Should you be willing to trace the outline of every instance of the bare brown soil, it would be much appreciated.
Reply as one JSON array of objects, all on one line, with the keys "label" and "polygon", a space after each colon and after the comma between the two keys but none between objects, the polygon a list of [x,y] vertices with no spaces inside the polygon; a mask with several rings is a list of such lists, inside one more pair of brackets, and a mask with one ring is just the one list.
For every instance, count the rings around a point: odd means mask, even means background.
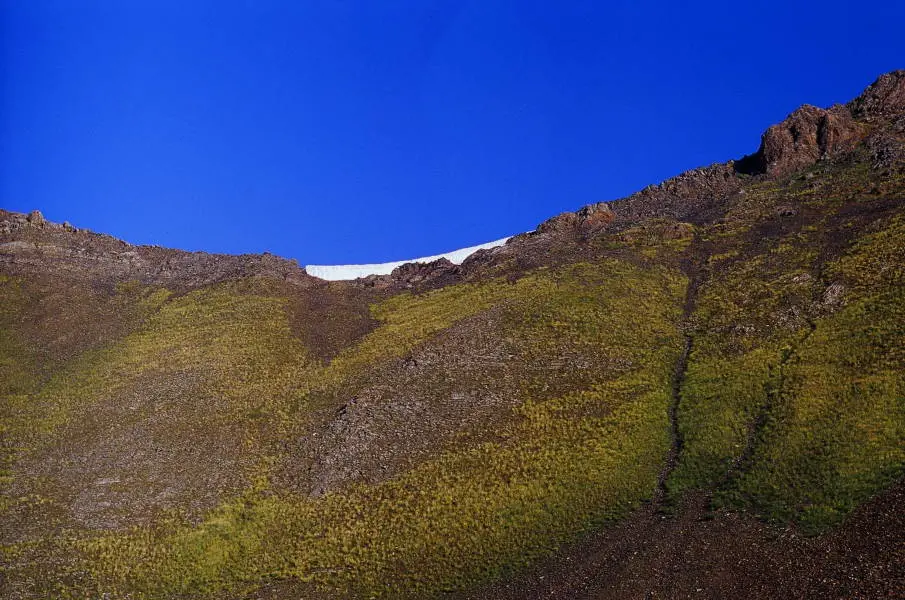
[{"label": "bare brown soil", "polygon": [[529,571],[503,583],[492,584],[462,598],[529,599],[554,598],[587,599],[723,599],[727,598],[766,599],[797,598],[834,599],[905,599],[905,481],[901,481],[882,494],[862,506],[839,529],[819,537],[805,537],[794,528],[770,526],[750,516],[733,512],[708,510],[708,497],[700,495],[687,498],[675,515],[667,515],[648,505],[620,524],[591,535]]}]

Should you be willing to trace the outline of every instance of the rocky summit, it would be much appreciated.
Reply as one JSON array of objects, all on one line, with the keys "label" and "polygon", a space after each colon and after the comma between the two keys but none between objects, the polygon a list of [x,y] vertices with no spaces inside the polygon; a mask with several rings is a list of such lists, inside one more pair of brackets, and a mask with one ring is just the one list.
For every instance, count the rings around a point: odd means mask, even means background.
[{"label": "rocky summit", "polygon": [[233,256],[138,246],[32,213],[0,212],[0,595],[4,598],[185,598],[234,599],[361,598],[905,598],[905,118],[905,70],[885,74],[854,100],[825,109],[806,105],[766,130],[756,153],[691,171],[623,198],[559,215],[495,248],[479,250],[458,265],[443,259],[351,281],[323,281],[294,262],[268,254]]}]

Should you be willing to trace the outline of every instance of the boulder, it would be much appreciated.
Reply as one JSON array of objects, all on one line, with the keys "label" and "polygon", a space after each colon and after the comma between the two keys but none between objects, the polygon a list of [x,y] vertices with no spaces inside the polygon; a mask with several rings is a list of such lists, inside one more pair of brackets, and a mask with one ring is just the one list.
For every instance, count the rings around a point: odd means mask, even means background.
[{"label": "boulder", "polygon": [[31,224],[35,226],[43,226],[46,221],[42,213],[38,210],[34,210],[29,213],[27,217],[27,221]]}]

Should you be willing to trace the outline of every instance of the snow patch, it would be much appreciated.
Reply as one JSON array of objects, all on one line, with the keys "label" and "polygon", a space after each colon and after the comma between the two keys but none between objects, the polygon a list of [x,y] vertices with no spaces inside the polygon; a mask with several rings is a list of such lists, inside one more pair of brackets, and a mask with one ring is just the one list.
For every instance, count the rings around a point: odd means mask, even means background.
[{"label": "snow patch", "polygon": [[444,258],[455,264],[460,264],[469,256],[479,250],[494,248],[502,245],[511,238],[507,237],[502,239],[437,255],[406,260],[375,264],[343,265],[308,265],[304,267],[308,274],[325,280],[350,280],[371,275],[388,275],[396,268],[407,263],[427,263]]}]

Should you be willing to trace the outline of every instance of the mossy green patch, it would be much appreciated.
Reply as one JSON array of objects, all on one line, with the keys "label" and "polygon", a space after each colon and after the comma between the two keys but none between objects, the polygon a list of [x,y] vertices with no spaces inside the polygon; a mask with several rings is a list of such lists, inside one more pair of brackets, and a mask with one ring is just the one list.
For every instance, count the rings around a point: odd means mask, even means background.
[{"label": "mossy green patch", "polygon": [[207,389],[225,401],[220,418],[225,422],[241,419],[254,411],[267,413],[271,426],[278,426],[292,408],[298,381],[312,367],[304,349],[288,331],[282,300],[249,295],[238,295],[216,288],[191,293],[165,302],[169,292],[160,290],[141,297],[140,302],[157,311],[148,316],[142,327],[111,346],[82,355],[28,399],[27,404],[16,411],[19,434],[32,438],[32,446],[70,419],[76,409],[81,411],[116,394],[149,373],[178,373],[196,371],[205,374]]},{"label": "mossy green patch", "polygon": [[865,238],[827,270],[848,286],[844,308],[817,321],[814,332],[798,345],[785,367],[776,410],[771,414],[751,470],[738,482],[738,496],[760,508],[772,517],[798,520],[806,529],[816,531],[839,522],[855,507],[902,474],[905,463],[905,290],[902,286],[901,249],[903,230],[899,219],[880,232]]}]

